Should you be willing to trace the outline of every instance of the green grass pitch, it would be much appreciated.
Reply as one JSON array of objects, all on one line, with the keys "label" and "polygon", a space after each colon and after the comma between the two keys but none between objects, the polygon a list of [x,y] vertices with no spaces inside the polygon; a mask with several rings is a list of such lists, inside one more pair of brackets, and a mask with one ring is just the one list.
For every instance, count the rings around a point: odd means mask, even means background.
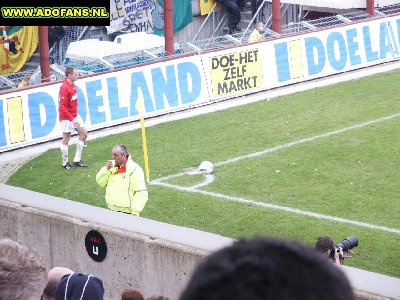
[{"label": "green grass pitch", "polygon": [[[287,239],[295,239],[311,246],[320,235],[331,235],[337,243],[352,234],[359,238],[359,246],[354,249],[354,258],[344,260],[347,265],[400,278],[400,207],[399,203],[400,187],[400,70],[360,79],[233,108],[146,128],[149,153],[150,170],[149,201],[141,216],[152,219],[211,232],[235,238],[260,234]],[[90,168],[67,171],[61,168],[61,155],[58,149],[51,150],[24,165],[9,179],[8,184],[105,208],[104,191],[95,182],[96,173],[111,156],[112,145],[119,143],[126,144],[134,160],[144,167],[140,129],[94,140],[88,140],[83,159],[89,164]],[[193,172],[204,159],[214,163],[214,173],[207,177]],[[76,149],[70,145],[71,160]],[[183,173],[179,176],[166,176]]]}]

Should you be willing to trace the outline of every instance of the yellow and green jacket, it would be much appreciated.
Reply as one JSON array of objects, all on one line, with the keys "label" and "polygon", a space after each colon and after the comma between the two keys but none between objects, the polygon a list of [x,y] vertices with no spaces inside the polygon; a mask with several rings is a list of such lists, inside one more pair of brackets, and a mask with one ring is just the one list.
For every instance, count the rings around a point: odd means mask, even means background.
[{"label": "yellow and green jacket", "polygon": [[127,161],[121,168],[115,167],[109,170],[108,171],[105,165],[96,175],[96,182],[102,187],[106,187],[106,193],[105,197],[108,208],[112,210],[138,215],[143,209],[148,199],[148,194],[145,182],[144,172],[138,164],[132,161],[131,157],[129,156]]},{"label": "yellow and green jacket", "polygon": [[252,33],[250,35],[248,39],[249,44],[251,42],[255,42],[260,41],[265,39],[265,37],[260,33],[259,32],[257,29],[254,29]]}]

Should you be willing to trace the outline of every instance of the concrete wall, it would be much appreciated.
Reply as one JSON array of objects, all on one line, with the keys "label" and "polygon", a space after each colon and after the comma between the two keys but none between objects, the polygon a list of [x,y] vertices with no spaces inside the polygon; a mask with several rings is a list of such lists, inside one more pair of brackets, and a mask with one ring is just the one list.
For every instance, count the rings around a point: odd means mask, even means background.
[{"label": "concrete wall", "polygon": [[[106,299],[119,299],[123,289],[132,286],[142,291],[146,297],[156,294],[163,295],[175,300],[186,283],[197,263],[207,254],[232,243],[232,239],[200,231],[145,219],[103,209],[6,185],[0,183],[0,238],[9,237],[37,250],[49,269],[56,266],[64,266],[79,272],[91,273],[102,279],[106,290]],[[342,267],[348,276],[360,299],[400,299],[400,279],[390,277],[349,267]],[[91,229],[101,233],[106,241],[108,250],[105,260],[99,263],[90,258],[85,247],[85,236]]]},{"label": "concrete wall", "polygon": [[[22,189],[0,184],[0,238],[8,237],[36,249],[49,269],[56,266],[64,266],[76,271],[94,274],[103,280],[106,292],[106,299],[120,299],[120,295],[123,289],[130,286],[140,289],[147,297],[155,294],[167,296],[172,300],[177,299],[179,292],[184,286],[197,262],[209,252],[230,243],[230,239],[191,229],[171,225],[95,207]],[[85,247],[85,237],[88,232],[93,229],[101,233],[106,241],[108,250],[105,260],[99,263],[90,258]]]}]

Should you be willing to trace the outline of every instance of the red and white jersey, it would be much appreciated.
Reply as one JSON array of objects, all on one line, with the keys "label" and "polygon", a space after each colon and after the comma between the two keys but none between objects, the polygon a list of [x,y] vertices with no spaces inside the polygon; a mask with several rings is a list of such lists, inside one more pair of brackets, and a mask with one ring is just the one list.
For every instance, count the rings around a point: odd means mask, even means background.
[{"label": "red and white jersey", "polygon": [[77,111],[78,105],[77,92],[76,87],[74,83],[70,83],[66,78],[60,88],[59,95],[59,120],[67,120],[72,121],[77,115]]}]

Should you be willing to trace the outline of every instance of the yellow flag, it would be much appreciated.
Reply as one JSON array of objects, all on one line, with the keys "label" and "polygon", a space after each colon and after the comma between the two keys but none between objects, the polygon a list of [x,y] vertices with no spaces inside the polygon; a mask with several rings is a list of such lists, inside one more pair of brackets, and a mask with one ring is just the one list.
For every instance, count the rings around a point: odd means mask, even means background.
[{"label": "yellow flag", "polygon": [[0,75],[14,73],[18,72],[31,57],[37,48],[39,39],[37,26],[0,26]]},{"label": "yellow flag", "polygon": [[209,14],[214,5],[216,1],[217,0],[200,0],[200,11],[201,15],[205,15]]},{"label": "yellow flag", "polygon": [[150,178],[149,180],[150,175],[149,162],[148,154],[147,141],[145,129],[144,115],[145,111],[144,100],[143,93],[140,92],[138,95],[139,112],[141,125],[142,141],[143,145],[143,149],[145,168],[145,174],[148,182],[150,182]]}]

